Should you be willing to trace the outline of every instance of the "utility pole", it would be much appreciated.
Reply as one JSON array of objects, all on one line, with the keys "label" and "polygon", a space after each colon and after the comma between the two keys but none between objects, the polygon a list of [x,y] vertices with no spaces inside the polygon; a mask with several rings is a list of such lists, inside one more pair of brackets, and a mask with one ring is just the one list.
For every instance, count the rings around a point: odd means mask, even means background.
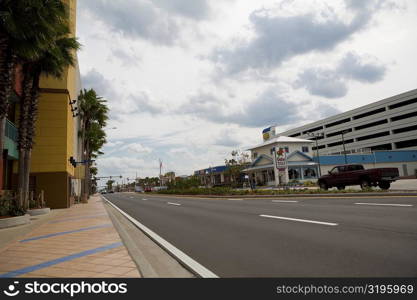
[{"label": "utility pole", "polygon": [[162,162],[160,158],[159,161],[159,170],[160,168],[159,175],[159,180],[160,178],[159,182],[160,188],[162,185]]},{"label": "utility pole", "polygon": [[318,142],[318,138],[324,136],[324,133],[322,132],[316,133],[310,132],[306,133],[310,136],[314,137],[316,146],[316,154],[318,162],[318,165],[319,177],[321,177],[321,167],[319,153]]},{"label": "utility pole", "polygon": [[344,134],[349,133],[347,132],[349,131],[345,130],[341,132],[342,138],[343,150],[344,154],[345,164],[347,164],[347,157],[345,145]]}]

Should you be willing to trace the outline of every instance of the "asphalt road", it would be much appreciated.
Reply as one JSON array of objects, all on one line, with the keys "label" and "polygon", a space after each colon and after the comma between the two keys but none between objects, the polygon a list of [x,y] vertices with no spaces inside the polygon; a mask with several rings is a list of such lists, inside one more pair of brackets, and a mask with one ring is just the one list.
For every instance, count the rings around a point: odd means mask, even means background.
[{"label": "asphalt road", "polygon": [[201,264],[220,277],[417,277],[417,197],[390,197],[342,198],[291,198],[230,200],[226,199],[207,199],[155,196],[146,194],[117,193],[105,195],[108,200]]}]

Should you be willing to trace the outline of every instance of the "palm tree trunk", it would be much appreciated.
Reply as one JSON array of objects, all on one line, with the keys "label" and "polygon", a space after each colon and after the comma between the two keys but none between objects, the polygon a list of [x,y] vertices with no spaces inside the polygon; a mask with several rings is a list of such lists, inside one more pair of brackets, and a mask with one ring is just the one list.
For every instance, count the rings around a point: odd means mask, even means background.
[{"label": "palm tree trunk", "polygon": [[24,162],[24,192],[26,203],[26,207],[29,207],[29,201],[28,197],[29,193],[30,173],[31,161],[31,154],[34,143],[35,134],[36,126],[36,122],[38,114],[39,88],[40,72],[35,72],[32,83],[30,91],[30,99],[28,111],[26,124],[27,128],[26,145],[24,149],[25,153]]},{"label": "palm tree trunk", "polygon": [[[9,107],[9,99],[11,95],[12,90],[14,65],[15,61],[12,54],[10,49],[9,40],[6,34],[0,32],[0,168],[1,171],[3,168],[3,155],[5,132],[5,125],[8,111]],[[0,189],[2,189],[2,183],[4,182],[0,182]]]},{"label": "palm tree trunk", "polygon": [[19,197],[23,197],[19,200],[19,204],[22,206],[26,204],[26,196],[28,192],[28,184],[26,181],[26,164],[25,166],[26,151],[28,144],[27,138],[28,134],[29,110],[31,103],[31,92],[33,81],[29,71],[30,67],[26,65],[24,68],[24,72],[25,76],[23,86],[23,94],[20,103],[19,128],[18,127],[19,133],[18,145],[19,153],[19,166],[18,183],[18,187]]}]

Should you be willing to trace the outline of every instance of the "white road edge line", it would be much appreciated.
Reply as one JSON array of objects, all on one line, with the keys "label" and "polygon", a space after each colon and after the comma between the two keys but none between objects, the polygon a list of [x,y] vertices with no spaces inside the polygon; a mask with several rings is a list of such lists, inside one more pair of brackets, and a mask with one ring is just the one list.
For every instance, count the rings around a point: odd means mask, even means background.
[{"label": "white road edge line", "polygon": [[282,203],[280,202],[285,203],[296,203],[299,201],[291,200],[272,200],[272,202],[275,202]]},{"label": "white road edge line", "polygon": [[166,203],[169,205],[173,205],[180,206],[182,205],[178,203],[168,202]]},{"label": "white road edge line", "polygon": [[184,265],[191,269],[194,273],[203,278],[219,278],[218,276],[203,266],[183,252],[164,239],[148,228],[144,225],[139,222],[128,214],[115,205],[103,196],[102,196],[107,202],[122,214],[135,225],[147,235],[154,241],[167,251]]},{"label": "white road edge line", "polygon": [[230,198],[226,200],[235,201],[241,201],[244,199],[236,198]]},{"label": "white road edge line", "polygon": [[366,205],[383,206],[394,206],[407,207],[411,207],[414,205],[408,204],[393,204],[377,203],[355,203],[353,204],[360,205]]},{"label": "white road edge line", "polygon": [[144,198],[141,200],[146,201],[149,199]]},{"label": "white road edge line", "polygon": [[336,223],[333,223],[317,221],[302,219],[290,218],[277,216],[267,215],[260,215],[260,217],[272,218],[285,220],[302,222],[309,223],[325,225],[332,226],[337,226],[340,224]]}]

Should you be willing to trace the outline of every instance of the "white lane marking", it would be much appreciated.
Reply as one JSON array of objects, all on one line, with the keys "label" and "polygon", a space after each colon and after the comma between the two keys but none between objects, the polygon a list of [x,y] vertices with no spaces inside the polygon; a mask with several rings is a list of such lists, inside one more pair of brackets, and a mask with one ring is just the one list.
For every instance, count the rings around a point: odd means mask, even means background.
[{"label": "white lane marking", "polygon": [[103,196],[102,196],[107,202],[122,214],[136,226],[163,248],[167,251],[175,258],[181,262],[199,276],[203,278],[219,278],[216,274],[212,272],[170,243],[142,224],[125,212],[108,200]]},{"label": "white lane marking", "polygon": [[285,203],[296,203],[299,201],[291,200],[272,200],[272,202],[277,202],[282,203],[280,202]]},{"label": "white lane marking", "polygon": [[235,201],[241,201],[244,199],[236,198],[230,198],[226,200]]},{"label": "white lane marking", "polygon": [[167,203],[167,204],[172,205],[180,206],[182,205],[178,203],[168,202]]},{"label": "white lane marking", "polygon": [[144,198],[141,200],[146,201],[149,199]]},{"label": "white lane marking", "polygon": [[272,218],[285,220],[302,222],[309,223],[325,225],[331,226],[335,226],[339,225],[338,223],[334,223],[317,221],[311,220],[301,219],[282,217],[278,216],[266,215],[260,215],[260,217]]},{"label": "white lane marking", "polygon": [[411,207],[414,205],[408,204],[393,204],[377,203],[355,203],[353,204],[360,205],[366,205],[383,206],[392,206],[407,207]]}]

